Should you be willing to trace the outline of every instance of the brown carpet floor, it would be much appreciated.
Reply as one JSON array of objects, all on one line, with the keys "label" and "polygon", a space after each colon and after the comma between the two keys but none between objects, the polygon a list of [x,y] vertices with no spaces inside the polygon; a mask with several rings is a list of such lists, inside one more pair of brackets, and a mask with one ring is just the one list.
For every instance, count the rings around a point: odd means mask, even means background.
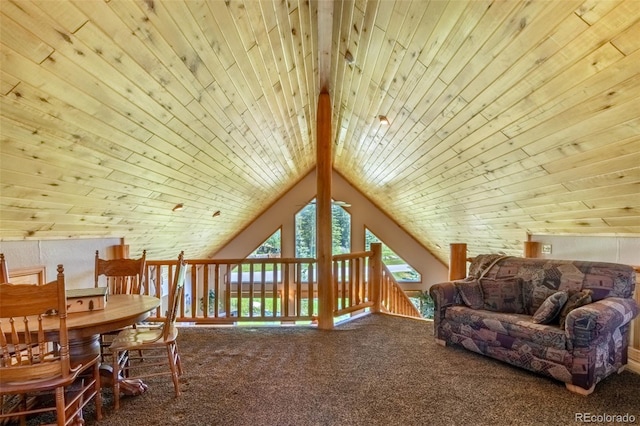
[{"label": "brown carpet floor", "polygon": [[181,328],[179,342],[185,374],[181,378],[182,396],[175,398],[169,376],[147,379],[150,389],[142,396],[122,398],[119,412],[113,412],[111,391],[105,391],[104,420],[96,422],[90,407],[85,414],[87,425],[231,425],[235,426],[292,425],[575,425],[576,413],[634,415],[636,423],[640,423],[640,375],[628,372],[612,376],[597,385],[594,393],[586,397],[570,393],[563,384],[462,349],[438,346],[433,342],[433,323],[379,314],[365,316],[338,326],[332,331],[293,327]]}]

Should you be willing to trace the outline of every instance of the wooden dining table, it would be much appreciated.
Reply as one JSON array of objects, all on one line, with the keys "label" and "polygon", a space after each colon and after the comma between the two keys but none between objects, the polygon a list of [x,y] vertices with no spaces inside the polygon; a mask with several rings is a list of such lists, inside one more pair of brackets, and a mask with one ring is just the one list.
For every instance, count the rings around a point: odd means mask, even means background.
[{"label": "wooden dining table", "polygon": [[[69,338],[70,354],[72,359],[100,353],[100,334],[120,329],[142,321],[149,317],[152,310],[160,305],[160,299],[152,296],[123,294],[108,295],[104,309],[90,311],[70,313],[67,314],[67,325]],[[55,318],[53,328],[54,333],[57,326],[57,320]],[[47,324],[45,323],[45,332],[47,332]]]},{"label": "wooden dining table", "polygon": [[[160,306],[161,300],[153,296],[141,295],[118,294],[108,296],[104,309],[89,311],[68,313],[66,322],[68,331],[70,356],[72,363],[82,363],[83,359],[91,358],[100,353],[100,334],[116,330],[141,322],[150,316],[152,310]],[[59,333],[59,318],[55,315],[43,317],[43,330],[53,341]],[[110,374],[110,366],[104,365],[103,377],[107,379],[103,385],[109,385]],[[145,387],[136,384],[129,393],[134,394],[144,392]],[[11,325],[7,322],[2,322],[2,332],[11,332]],[[15,322],[16,330],[20,334],[23,324]]]}]

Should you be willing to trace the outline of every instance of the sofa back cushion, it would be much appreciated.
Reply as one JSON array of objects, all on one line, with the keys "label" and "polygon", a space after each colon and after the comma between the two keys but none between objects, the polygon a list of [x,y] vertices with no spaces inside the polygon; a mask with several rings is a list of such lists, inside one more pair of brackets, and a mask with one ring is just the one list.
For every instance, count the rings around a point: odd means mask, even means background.
[{"label": "sofa back cushion", "polygon": [[520,314],[525,313],[521,281],[513,278],[497,279],[490,279],[484,278],[480,280],[484,302],[484,309],[492,311],[507,313],[515,313]]},{"label": "sofa back cushion", "polygon": [[[503,257],[493,263],[497,255],[491,255],[480,255],[475,258],[469,269],[470,272],[479,273],[483,272],[482,287],[485,299],[487,302],[487,292],[485,288],[485,282],[519,282],[522,296],[523,312],[533,315],[547,297],[560,290],[570,292],[574,292],[587,289],[592,291],[591,297],[593,302],[609,297],[631,298],[635,287],[635,271],[631,266],[605,262],[545,259],[533,258]],[[489,270],[478,272],[483,266],[492,264]],[[496,306],[497,302],[490,300],[489,305]]]}]

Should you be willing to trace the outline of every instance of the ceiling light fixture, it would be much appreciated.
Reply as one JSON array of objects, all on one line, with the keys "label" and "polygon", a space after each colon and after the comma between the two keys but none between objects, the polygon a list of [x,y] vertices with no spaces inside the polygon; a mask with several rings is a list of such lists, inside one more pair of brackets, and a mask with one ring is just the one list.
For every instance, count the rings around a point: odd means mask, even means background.
[{"label": "ceiling light fixture", "polygon": [[172,211],[176,212],[174,211],[180,211],[184,209],[184,205],[182,203],[178,203],[180,204],[175,205],[172,210]]},{"label": "ceiling light fixture", "polygon": [[389,126],[388,125],[390,124],[389,121],[386,116],[382,115],[378,115],[380,116],[378,117],[381,125]]}]

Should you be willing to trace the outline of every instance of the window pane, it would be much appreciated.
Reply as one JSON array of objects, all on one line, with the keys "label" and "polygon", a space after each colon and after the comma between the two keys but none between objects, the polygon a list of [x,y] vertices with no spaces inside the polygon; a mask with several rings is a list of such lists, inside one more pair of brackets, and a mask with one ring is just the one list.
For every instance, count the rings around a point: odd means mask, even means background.
[{"label": "window pane", "polygon": [[[295,249],[295,257],[302,258],[316,258],[316,205],[315,200],[313,200],[298,212],[295,217],[296,242]],[[351,228],[350,215],[344,208],[332,203],[332,254],[336,254],[349,253],[351,249]]]},{"label": "window pane", "polygon": [[398,282],[421,282],[421,275],[403,259],[394,252],[383,242],[369,230],[365,228],[365,250],[370,250],[371,243],[381,243],[382,247],[382,260]]},{"label": "window pane", "polygon": [[350,214],[345,209],[338,205],[332,204],[332,254],[334,255],[346,253],[349,253],[351,249],[351,231]]},{"label": "window pane", "polygon": [[316,206],[314,202],[307,205],[298,212],[295,217],[295,258],[316,258]]},{"label": "window pane", "polygon": [[281,251],[281,232],[279,228],[278,230],[269,237],[248,256],[250,258],[279,258]]}]

